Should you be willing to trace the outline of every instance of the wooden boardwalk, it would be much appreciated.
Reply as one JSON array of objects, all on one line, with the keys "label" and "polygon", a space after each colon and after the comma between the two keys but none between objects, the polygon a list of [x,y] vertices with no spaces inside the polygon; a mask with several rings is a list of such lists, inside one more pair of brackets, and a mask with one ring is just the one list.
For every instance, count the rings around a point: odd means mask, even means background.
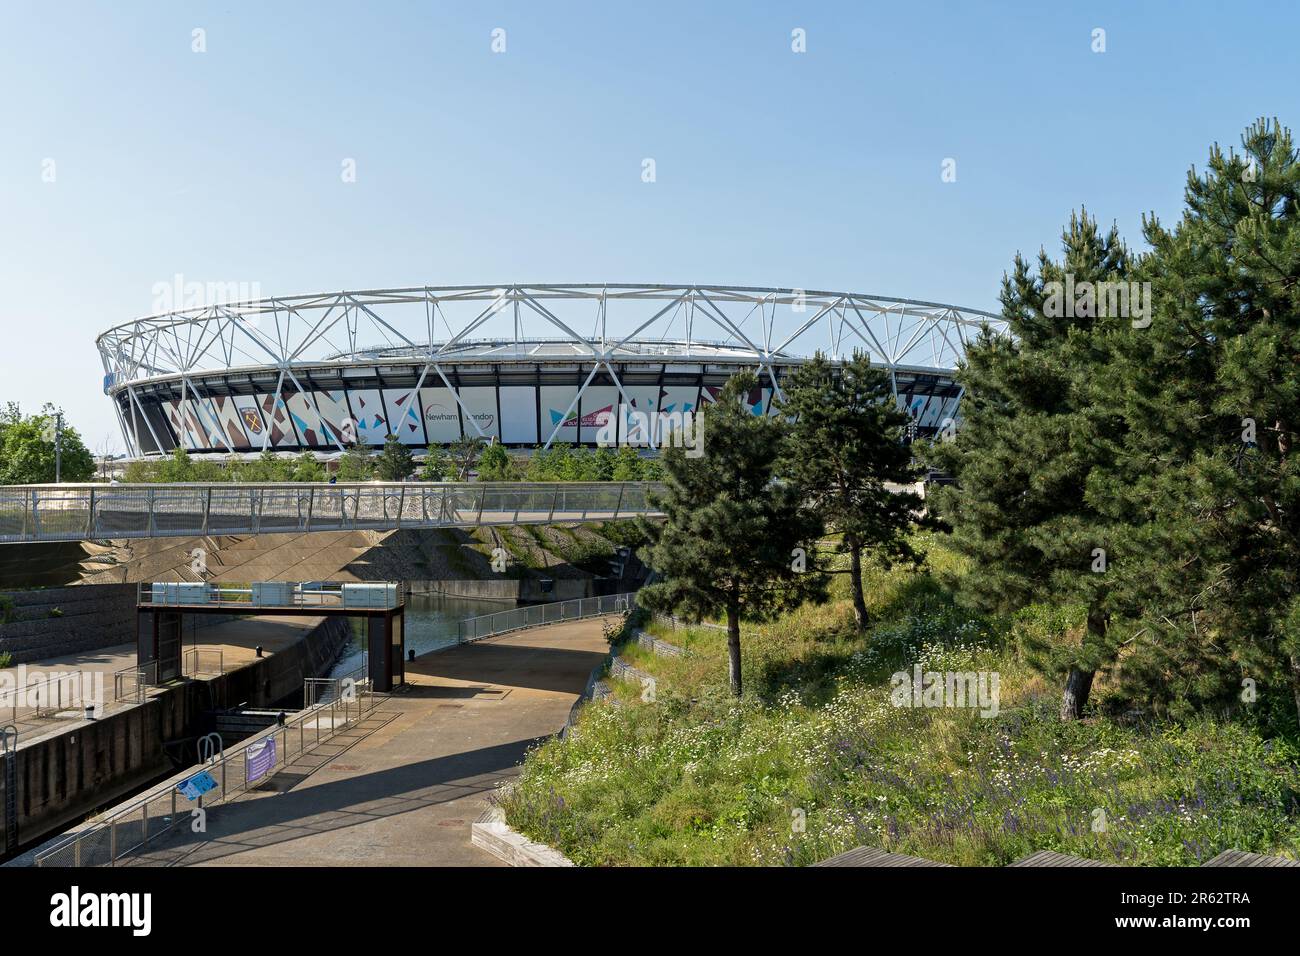
[{"label": "wooden boardwalk", "polygon": [[854,867],[862,866],[883,867],[950,867],[950,864],[925,859],[906,855],[891,853],[873,847],[859,847],[814,864],[816,866]]},{"label": "wooden boardwalk", "polygon": [[1229,850],[1222,852],[1207,862],[1202,866],[1227,867],[1300,867],[1300,860],[1289,859],[1281,857],[1263,855],[1237,850]]},{"label": "wooden boardwalk", "polygon": [[1010,864],[1011,867],[1113,867],[1118,864],[1109,863],[1046,850],[1040,850]]}]

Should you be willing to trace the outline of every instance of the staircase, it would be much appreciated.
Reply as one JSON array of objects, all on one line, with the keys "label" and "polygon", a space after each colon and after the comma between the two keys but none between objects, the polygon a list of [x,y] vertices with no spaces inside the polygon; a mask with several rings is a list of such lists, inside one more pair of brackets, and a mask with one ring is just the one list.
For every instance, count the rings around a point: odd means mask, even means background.
[{"label": "staircase", "polygon": [[281,713],[289,714],[293,711],[270,710],[243,708],[238,708],[227,711],[218,712],[214,716],[215,730],[220,734],[223,740],[239,740],[257,733],[276,724]]}]

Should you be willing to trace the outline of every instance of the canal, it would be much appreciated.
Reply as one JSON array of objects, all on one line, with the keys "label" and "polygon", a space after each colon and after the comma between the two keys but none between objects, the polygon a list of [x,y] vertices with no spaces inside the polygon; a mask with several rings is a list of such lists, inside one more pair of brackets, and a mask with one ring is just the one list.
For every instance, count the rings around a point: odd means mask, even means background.
[{"label": "canal", "polygon": [[[457,642],[459,622],[466,618],[510,609],[517,606],[515,602],[479,600],[435,594],[410,594],[405,607],[405,648],[408,653],[413,650],[418,657],[431,651],[451,646]],[[366,664],[365,646],[361,619],[350,619],[353,634],[351,642],[340,659],[332,669],[329,676],[340,677],[349,675]]]}]

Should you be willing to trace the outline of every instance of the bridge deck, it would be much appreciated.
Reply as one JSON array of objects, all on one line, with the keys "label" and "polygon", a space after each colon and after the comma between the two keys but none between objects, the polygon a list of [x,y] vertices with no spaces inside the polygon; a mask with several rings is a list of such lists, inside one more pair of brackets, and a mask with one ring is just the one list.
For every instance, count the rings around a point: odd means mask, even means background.
[{"label": "bridge deck", "polygon": [[327,531],[384,530],[605,521],[657,515],[646,496],[659,486],[646,482],[519,483],[383,483],[331,484],[318,483],[246,484],[38,485],[0,487],[0,543]]}]

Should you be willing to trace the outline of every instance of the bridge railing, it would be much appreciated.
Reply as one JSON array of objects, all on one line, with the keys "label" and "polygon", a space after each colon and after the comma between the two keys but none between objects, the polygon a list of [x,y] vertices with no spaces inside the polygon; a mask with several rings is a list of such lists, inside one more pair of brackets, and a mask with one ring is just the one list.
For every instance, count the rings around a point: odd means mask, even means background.
[{"label": "bridge railing", "polygon": [[534,605],[468,618],[459,622],[458,642],[462,643],[489,637],[516,630],[628,611],[635,607],[635,592],[623,593]]},{"label": "bridge railing", "polygon": [[656,515],[647,498],[660,485],[652,482],[553,482],[367,483],[175,484],[91,484],[0,486],[0,543],[95,539],[166,537],[344,530],[386,530],[516,524],[573,523]]}]

